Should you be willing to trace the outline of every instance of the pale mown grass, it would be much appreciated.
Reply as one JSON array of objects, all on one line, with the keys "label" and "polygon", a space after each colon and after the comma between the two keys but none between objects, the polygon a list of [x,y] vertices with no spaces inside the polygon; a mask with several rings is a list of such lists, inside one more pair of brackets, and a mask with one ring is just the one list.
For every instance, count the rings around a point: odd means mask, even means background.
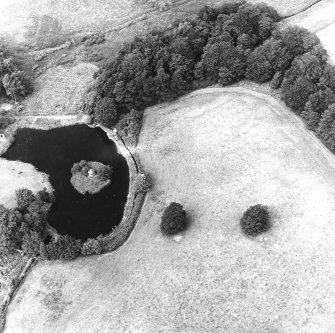
[{"label": "pale mown grass", "polygon": [[[334,220],[335,203],[334,158],[303,126],[302,122],[279,102],[270,97],[244,89],[232,88],[228,89],[207,89],[195,92],[168,105],[160,105],[146,110],[138,150],[144,168],[152,177],[154,185],[145,202],[138,224],[128,241],[115,252],[98,257],[81,258],[73,262],[38,263],[28,276],[8,310],[6,332],[81,332],[85,331],[152,332],[331,332],[334,326],[335,227]],[[171,201],[181,202],[188,214],[190,227],[177,242],[160,234],[159,226],[162,209]],[[240,231],[239,220],[246,208],[256,203],[269,205],[273,229],[251,240]],[[50,307],[45,306],[40,291],[43,285],[42,277],[62,282],[62,302],[68,304],[56,319],[50,320]]]}]

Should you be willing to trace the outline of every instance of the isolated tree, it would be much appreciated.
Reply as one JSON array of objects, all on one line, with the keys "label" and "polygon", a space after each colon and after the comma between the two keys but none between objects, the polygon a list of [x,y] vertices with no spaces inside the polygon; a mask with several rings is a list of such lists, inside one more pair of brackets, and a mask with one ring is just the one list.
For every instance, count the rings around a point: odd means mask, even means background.
[{"label": "isolated tree", "polygon": [[175,202],[171,202],[169,206],[166,207],[163,213],[160,226],[161,230],[161,232],[165,235],[173,235],[182,231],[185,230],[186,226],[186,213],[183,209],[183,206],[180,204]]},{"label": "isolated tree", "polygon": [[269,212],[267,207],[259,204],[252,206],[246,210],[242,217],[240,221],[240,225],[242,229],[246,234],[251,236],[255,236],[259,234],[268,230],[270,226],[269,221]]}]

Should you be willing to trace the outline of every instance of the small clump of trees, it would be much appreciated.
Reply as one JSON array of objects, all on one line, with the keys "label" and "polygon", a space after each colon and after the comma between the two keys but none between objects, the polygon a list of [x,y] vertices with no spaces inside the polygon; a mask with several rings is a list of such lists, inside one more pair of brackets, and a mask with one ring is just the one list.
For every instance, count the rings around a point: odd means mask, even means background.
[{"label": "small clump of trees", "polygon": [[260,204],[258,204],[248,208],[243,215],[240,221],[240,226],[244,233],[250,236],[255,236],[266,231],[270,228],[270,224],[269,213],[268,207]]},{"label": "small clump of trees", "polygon": [[95,194],[99,192],[110,184],[110,179],[113,172],[113,168],[109,165],[105,165],[99,162],[89,161],[82,160],[81,162],[75,163],[71,169],[72,176],[70,181],[73,186],[79,193],[83,194],[87,193],[91,194]]},{"label": "small clump of trees", "polygon": [[174,235],[185,230],[187,226],[186,215],[186,213],[181,204],[175,202],[171,202],[165,209],[162,216],[161,221],[160,228],[163,235],[169,236]]},{"label": "small clump of trees", "polygon": [[45,189],[34,195],[32,191],[24,188],[16,190],[16,195],[17,207],[13,209],[9,209],[0,204],[0,253],[11,253],[17,251],[21,251],[24,255],[31,256],[38,255],[40,244],[44,240],[47,223],[47,214],[50,207],[50,203],[53,202],[53,195],[48,193]]},{"label": "small clump of trees", "polygon": [[25,74],[19,67],[21,67],[14,60],[13,56],[3,43],[0,43],[0,96],[10,96],[15,102],[18,96],[24,97],[31,91],[31,87]]}]

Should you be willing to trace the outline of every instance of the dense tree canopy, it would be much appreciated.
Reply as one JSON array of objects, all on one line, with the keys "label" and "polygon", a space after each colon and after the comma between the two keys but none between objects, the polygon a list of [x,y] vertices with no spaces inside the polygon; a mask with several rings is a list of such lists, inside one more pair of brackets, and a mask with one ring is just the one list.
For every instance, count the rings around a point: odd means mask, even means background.
[{"label": "dense tree canopy", "polygon": [[165,209],[162,216],[161,223],[160,227],[163,234],[168,236],[173,235],[182,231],[186,228],[186,213],[183,209],[183,206],[180,204],[175,202],[171,202]]}]

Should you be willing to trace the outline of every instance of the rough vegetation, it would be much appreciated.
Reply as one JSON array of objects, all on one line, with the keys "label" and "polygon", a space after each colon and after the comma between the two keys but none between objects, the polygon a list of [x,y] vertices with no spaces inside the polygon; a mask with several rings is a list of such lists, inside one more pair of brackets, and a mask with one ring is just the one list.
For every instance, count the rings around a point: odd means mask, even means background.
[{"label": "rough vegetation", "polygon": [[23,71],[21,71],[17,63],[15,63],[14,59],[3,43],[1,43],[0,46],[0,96],[8,96],[15,100],[19,96],[23,97],[27,95],[30,91],[31,87],[26,76]]},{"label": "rough vegetation", "polygon": [[113,170],[111,166],[98,162],[88,161],[83,160],[74,164],[71,170],[72,176],[70,181],[73,186],[79,193],[83,194],[87,193],[91,194],[95,194],[99,192],[110,184],[110,178],[112,174]]}]

